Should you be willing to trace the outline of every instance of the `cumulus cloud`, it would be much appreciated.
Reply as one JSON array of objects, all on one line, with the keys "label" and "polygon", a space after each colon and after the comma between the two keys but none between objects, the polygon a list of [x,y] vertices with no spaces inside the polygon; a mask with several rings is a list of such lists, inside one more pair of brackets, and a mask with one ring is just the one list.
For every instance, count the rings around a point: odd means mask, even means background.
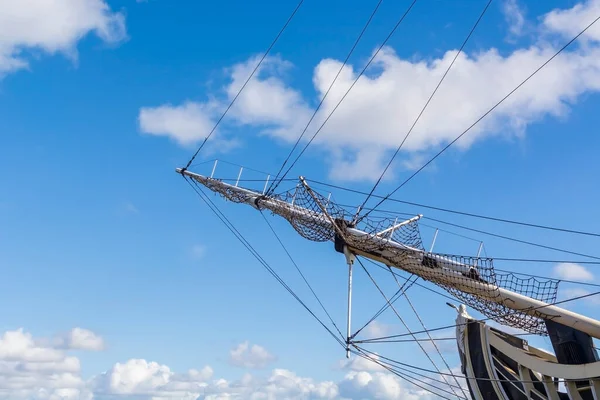
[{"label": "cumulus cloud", "polygon": [[[441,57],[418,60],[401,58],[391,47],[382,50],[374,62],[371,73],[361,78],[316,139],[315,145],[330,153],[331,177],[336,179],[365,180],[377,177],[387,159],[415,118],[457,51],[451,48]],[[562,36],[574,34],[592,20],[598,12],[598,0],[579,4],[567,10],[554,10],[540,17],[536,30],[541,35],[527,46],[503,54],[494,48],[461,54],[447,78],[404,146],[402,168],[414,168],[421,165],[414,159],[429,154],[452,140],[547,60],[565,40]],[[567,116],[571,105],[584,93],[600,90],[600,46],[595,42],[586,46],[575,45],[547,66],[458,142],[455,147],[465,150],[474,143],[493,136],[522,137],[529,125],[548,117],[563,118]],[[272,56],[241,94],[228,117],[231,124],[256,128],[264,134],[289,143],[294,142],[309,119],[314,101],[286,83],[285,71],[291,68],[287,61]],[[152,121],[140,125],[144,132],[171,137],[180,142],[204,137],[207,133],[206,120],[214,121],[214,116],[205,111],[210,103],[186,103],[171,107],[196,110],[192,113],[164,114],[164,106],[142,108],[139,120]],[[361,66],[346,65],[332,89],[308,132],[310,136],[332,110],[355,79]],[[313,83],[318,99],[322,97],[342,64],[339,60],[327,58],[315,65]],[[223,89],[224,96],[219,101],[224,105],[232,98],[258,60],[254,57],[228,69],[229,82]],[[515,1],[507,1],[505,11],[514,20],[511,26],[515,32],[522,28],[524,17]],[[193,136],[187,130],[172,127],[194,125]],[[596,39],[599,26],[588,34],[589,39]]]},{"label": "cumulus cloud", "polygon": [[[386,400],[409,399],[429,399],[434,397],[394,375],[354,358],[345,366],[348,371],[344,377],[338,380],[319,380],[301,376],[287,369],[275,368],[265,376],[255,376],[245,372],[240,379],[229,380],[215,377],[213,369],[209,366],[180,373],[173,371],[169,366],[144,359],[132,359],[114,364],[110,369],[87,380],[82,379],[79,359],[68,354],[69,348],[51,339],[37,338],[20,329],[6,332],[0,337],[0,399],[21,400],[91,400],[95,399],[116,400],[134,398],[140,400],[211,400],[235,398],[262,399],[283,398],[293,400],[310,399],[379,399]],[[245,345],[235,354],[259,354],[260,361],[266,358],[264,349],[252,351],[254,346]],[[85,339],[80,347],[90,347],[90,334],[80,332],[74,335]],[[258,361],[252,360],[251,369]]]},{"label": "cumulus cloud", "polygon": [[69,349],[75,349],[95,351],[103,350],[104,346],[104,340],[93,332],[89,330],[77,327],[72,330],[67,337],[66,343]]},{"label": "cumulus cloud", "polygon": [[51,54],[61,53],[73,59],[77,57],[77,43],[88,34],[93,33],[106,43],[116,43],[126,38],[125,18],[122,13],[112,11],[107,3],[103,0],[2,0],[0,4],[0,75],[30,66],[27,55],[33,52]]},{"label": "cumulus cloud", "polygon": [[384,372],[387,370],[381,365],[379,356],[375,354],[372,354],[367,357],[362,357],[356,356],[349,359],[343,359],[339,362],[339,366],[343,369],[345,369],[356,372],[367,371],[365,372],[372,371]]},{"label": "cumulus cloud", "polygon": [[35,340],[31,334],[26,332],[22,329],[5,332],[0,339],[0,399],[91,399],[92,395],[80,375],[80,361],[75,357],[69,356],[64,351],[43,343],[52,343],[48,340]]},{"label": "cumulus cloud", "polygon": [[578,264],[572,263],[560,263],[555,266],[553,271],[554,275],[561,279],[567,280],[580,281],[593,281],[594,277],[592,273],[587,269],[583,266]]},{"label": "cumulus cloud", "polygon": [[162,135],[166,132],[180,144],[186,146],[195,143],[200,139],[206,137],[214,124],[212,119],[216,117],[216,109],[219,105],[212,103],[201,104],[197,103],[187,102],[179,106],[167,105],[151,108],[141,108],[139,115],[138,120],[141,131],[146,134],[155,135]]},{"label": "cumulus cloud", "polygon": [[[558,32],[562,34],[566,37],[573,37],[600,15],[600,1],[596,0],[590,0],[578,3],[570,9],[556,9],[545,15],[543,22],[546,28],[554,32]],[[600,25],[596,24],[584,33],[584,37],[594,41],[600,41]]]},{"label": "cumulus cloud", "polygon": [[255,344],[251,346],[247,341],[240,344],[230,351],[230,356],[229,360],[232,365],[245,368],[263,368],[275,361],[277,359],[263,347]]},{"label": "cumulus cloud", "polygon": [[374,320],[367,325],[364,330],[364,336],[367,338],[376,338],[384,336],[391,334],[391,326],[380,322],[376,320]]}]

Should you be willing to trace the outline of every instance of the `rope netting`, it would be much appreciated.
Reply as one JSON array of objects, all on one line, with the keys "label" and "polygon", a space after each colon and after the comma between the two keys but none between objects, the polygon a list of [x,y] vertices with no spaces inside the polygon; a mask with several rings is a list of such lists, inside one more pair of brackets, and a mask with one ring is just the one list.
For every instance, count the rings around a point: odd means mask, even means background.
[{"label": "rope netting", "polygon": [[354,213],[334,203],[331,198],[323,196],[303,184],[298,184],[296,188],[282,194],[266,197],[255,192],[226,185],[216,179],[202,178],[197,181],[235,203],[250,203],[261,209],[266,209],[286,219],[301,236],[312,241],[320,242],[341,240],[353,249],[373,255],[386,264],[414,274],[441,287],[465,304],[501,324],[515,327],[534,334],[547,335],[543,319],[549,317],[535,310],[527,314],[507,307],[501,302],[503,289],[547,303],[555,303],[559,281],[551,279],[524,278],[512,273],[495,273],[492,258],[472,257],[431,253],[424,250],[418,224],[418,217],[407,221],[390,218],[365,218],[356,226],[351,225]]}]

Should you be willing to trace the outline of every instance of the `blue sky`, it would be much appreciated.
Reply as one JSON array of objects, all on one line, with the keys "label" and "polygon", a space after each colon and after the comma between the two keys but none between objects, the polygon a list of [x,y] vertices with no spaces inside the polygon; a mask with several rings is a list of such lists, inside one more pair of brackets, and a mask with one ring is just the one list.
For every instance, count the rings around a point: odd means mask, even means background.
[{"label": "blue sky", "polygon": [[[0,396],[31,398],[126,398],[130,395],[194,398],[203,393],[186,387],[186,397],[172,390],[173,381],[209,385],[213,398],[233,389],[301,397],[295,390],[320,398],[425,398],[422,392],[357,362],[341,368],[344,353],[319,325],[276,283],[202,203],[174,169],[185,164],[218,115],[295,6],[295,2],[212,2],[170,1],[35,0],[30,8],[11,1],[0,5],[13,13],[0,18],[0,213],[0,303],[0,329],[8,334],[0,343],[6,349],[29,334],[34,338],[17,357],[34,362],[27,351],[48,351],[62,363],[48,374],[36,373],[31,387],[3,386]],[[598,110],[600,29],[596,27],[487,120],[394,196],[403,200],[500,217],[595,232],[598,218]],[[368,191],[484,6],[484,2],[420,0],[399,28],[380,57],[290,174]],[[261,72],[196,159],[200,162],[221,159],[271,173],[276,172],[376,3],[334,0],[325,4],[306,1],[273,50]],[[491,7],[425,114],[377,194],[386,194],[479,116],[600,13],[598,1],[524,3],[498,0]],[[343,257],[330,246],[301,240],[285,221],[270,219],[341,329],[344,325],[346,274]],[[267,260],[315,311],[320,310],[259,214],[251,208],[215,199],[216,203]],[[418,214],[499,234],[594,255],[597,239],[483,221],[386,201],[381,209]],[[585,259],[446,227],[476,240],[439,233],[436,250],[474,256],[482,239],[489,256],[581,260]],[[323,108],[329,110],[390,30],[409,2],[384,2]],[[415,286],[408,293],[429,328],[452,324],[455,315],[442,298]],[[557,269],[556,264],[514,264],[498,261],[496,267],[540,275],[594,281],[595,267]],[[384,303],[365,275],[356,272],[354,321],[365,321]],[[430,368],[415,345],[384,348],[387,354]],[[380,332],[404,333],[392,312],[381,317]],[[339,203],[358,205],[364,198],[337,190],[332,194]],[[570,304],[569,308],[598,318],[595,302]],[[216,176],[235,178],[239,168],[220,162]],[[403,300],[398,308],[413,330],[420,326]],[[71,373],[72,382],[50,383],[50,373]],[[459,364],[453,346],[444,354],[453,368]],[[425,225],[420,228],[427,248],[434,230]],[[396,284],[375,273],[390,295]],[[261,172],[244,171],[245,179],[265,179]],[[200,173],[210,173],[212,162],[193,168]],[[216,381],[223,378],[229,386],[219,390]],[[123,382],[125,389],[111,386],[111,379]],[[188,373],[209,366],[214,372]],[[287,392],[284,376],[296,388]],[[533,342],[549,349],[547,339]],[[371,385],[359,383],[367,373]],[[15,358],[0,359],[13,366]]]}]

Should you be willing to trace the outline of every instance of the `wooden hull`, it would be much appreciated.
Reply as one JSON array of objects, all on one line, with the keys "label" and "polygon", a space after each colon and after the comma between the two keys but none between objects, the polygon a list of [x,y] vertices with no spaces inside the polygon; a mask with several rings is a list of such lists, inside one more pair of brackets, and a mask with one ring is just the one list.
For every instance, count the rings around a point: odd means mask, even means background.
[{"label": "wooden hull", "polygon": [[466,378],[472,400],[600,400],[600,362],[575,365],[562,364],[551,354],[529,346],[525,340],[489,327],[484,323],[469,319],[465,322],[458,320],[462,325],[457,331],[457,338],[463,373]]}]

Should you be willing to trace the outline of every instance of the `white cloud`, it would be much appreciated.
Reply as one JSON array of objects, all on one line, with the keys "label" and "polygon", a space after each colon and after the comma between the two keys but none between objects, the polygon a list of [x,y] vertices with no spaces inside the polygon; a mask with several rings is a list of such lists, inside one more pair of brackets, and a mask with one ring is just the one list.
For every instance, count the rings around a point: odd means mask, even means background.
[{"label": "white cloud", "polygon": [[214,103],[201,104],[197,103],[187,102],[179,106],[165,105],[153,108],[141,108],[138,120],[140,128],[143,133],[153,135],[164,135],[166,132],[180,144],[185,146],[193,144],[207,136],[214,124],[213,119],[216,115],[216,109],[217,105]]},{"label": "white cloud", "polygon": [[[193,369],[179,374],[166,365],[143,359],[131,359],[123,363],[117,362],[110,369],[87,380],[82,379],[79,359],[68,355],[66,346],[59,348],[54,340],[40,338],[36,339],[21,329],[4,333],[0,340],[0,400],[91,400],[96,399],[117,400],[134,398],[140,400],[210,400],[235,398],[262,399],[286,398],[291,400],[310,399],[361,399],[365,398],[389,400],[404,399],[429,399],[427,393],[403,381],[394,375],[353,358],[347,366],[349,372],[339,381],[326,380],[320,381],[307,377],[303,377],[287,369],[273,369],[265,378],[246,373],[238,380],[228,380],[215,377],[213,369],[208,365],[199,370]],[[249,351],[250,346],[242,346],[242,353]],[[76,334],[80,337],[89,338],[89,334]],[[261,349],[258,353],[263,355],[258,358],[265,359]]]},{"label": "white cloud", "polygon": [[230,351],[230,356],[229,360],[232,365],[245,368],[263,368],[275,361],[277,359],[263,347],[255,344],[251,346],[247,341],[240,344],[235,348]]},{"label": "white cloud", "polygon": [[352,371],[358,372],[363,371],[368,371],[385,372],[386,370],[380,363],[380,359],[378,355],[374,354],[370,354],[368,357],[364,357],[354,356],[349,359],[345,358],[339,361],[340,368],[345,369]]},{"label": "white cloud", "polygon": [[391,326],[380,322],[376,320],[374,320],[367,325],[364,330],[364,336],[367,338],[377,338],[389,335],[391,331]]},{"label": "white cloud", "polygon": [[505,16],[506,21],[509,26],[509,31],[511,35],[516,36],[522,36],[526,21],[523,11],[517,1],[518,0],[504,0],[502,6],[502,10]]},{"label": "white cloud", "polygon": [[31,334],[24,332],[23,329],[18,329],[17,331],[6,331],[0,339],[0,360],[11,361],[38,362],[56,362],[63,359],[63,354],[58,350],[51,348],[41,346],[36,344]]},{"label": "white cloud", "polygon": [[66,344],[69,349],[78,349],[83,350],[98,351],[104,349],[104,340],[93,332],[89,330],[77,327],[77,328],[72,329],[67,338]]},{"label": "white cloud", "polygon": [[150,398],[179,399],[195,400],[201,391],[208,385],[207,381],[212,377],[212,370],[209,366],[200,371],[192,370],[185,374],[176,374],[167,366],[141,359],[132,359],[123,364],[117,363],[107,372],[92,379],[90,385],[95,394],[118,395],[129,395],[146,396]]},{"label": "white cloud", "polygon": [[[568,37],[573,37],[600,15],[600,1],[596,0],[588,0],[577,4],[571,8],[563,10],[559,9],[554,10],[544,16],[544,26],[554,32],[559,32]],[[584,37],[591,40],[600,41],[600,25],[596,24],[584,33]]]},{"label": "white cloud", "polygon": [[567,280],[580,281],[593,281],[594,277],[592,273],[583,266],[578,264],[572,263],[560,263],[555,266],[553,271],[554,275],[561,279]]},{"label": "white cloud", "polygon": [[1,0],[0,5],[0,75],[28,67],[29,63],[27,53],[43,53],[50,54],[61,53],[73,59],[77,57],[77,43],[84,37],[92,32],[106,43],[117,43],[126,37],[125,19],[123,13],[113,12],[104,0]]},{"label": "white cloud", "polygon": [[64,351],[49,345],[50,340],[35,340],[32,335],[19,328],[18,330],[5,332],[0,339],[0,399],[91,399],[91,395],[80,375],[80,362],[76,357],[68,356]]},{"label": "white cloud", "polygon": [[414,400],[421,400],[438,398],[421,389],[413,389],[407,388],[408,384],[401,380],[398,376],[387,373],[353,372],[349,373],[339,385],[340,394],[343,398],[358,399],[374,399],[389,400],[393,399]]},{"label": "white cloud", "polygon": [[[392,152],[397,146],[456,53],[449,49],[442,57],[419,60],[401,58],[389,47],[383,49],[374,62],[372,72],[359,80],[315,141],[315,146],[329,153],[330,174],[334,179],[363,180],[376,178]],[[460,55],[453,68],[404,146],[398,165],[405,169],[420,166],[417,161],[452,140],[549,58],[565,40],[551,40],[583,27],[592,18],[600,2],[594,1],[565,10],[556,10],[542,16],[536,30],[544,34],[527,46],[503,54],[494,48]],[[548,117],[563,118],[567,116],[571,105],[583,94],[600,90],[600,48],[596,43],[585,46],[575,45],[555,59],[459,141],[455,147],[464,151],[474,143],[493,136],[522,137],[529,125]],[[300,92],[287,84],[284,72],[290,68],[289,63],[277,57],[270,57],[261,72],[245,89],[228,117],[236,124],[259,129],[263,134],[291,143],[296,140],[310,116],[313,99],[304,98]],[[225,97],[206,103],[186,103],[182,106],[195,112],[169,115],[161,107],[141,109],[140,118],[152,119],[153,123],[140,124],[143,131],[172,137],[181,142],[193,136],[187,131],[172,127],[194,125],[194,139],[206,136],[206,124],[194,122],[215,119],[206,109],[215,101],[227,104],[257,61],[254,56],[247,62],[236,65],[228,70],[230,81],[223,89]],[[346,65],[308,132],[307,140],[334,107],[356,77],[361,66]],[[323,96],[341,65],[341,61],[327,58],[322,60],[314,69],[313,84],[319,98]],[[510,2],[513,17],[517,19],[516,27],[520,26],[517,3]]]}]

